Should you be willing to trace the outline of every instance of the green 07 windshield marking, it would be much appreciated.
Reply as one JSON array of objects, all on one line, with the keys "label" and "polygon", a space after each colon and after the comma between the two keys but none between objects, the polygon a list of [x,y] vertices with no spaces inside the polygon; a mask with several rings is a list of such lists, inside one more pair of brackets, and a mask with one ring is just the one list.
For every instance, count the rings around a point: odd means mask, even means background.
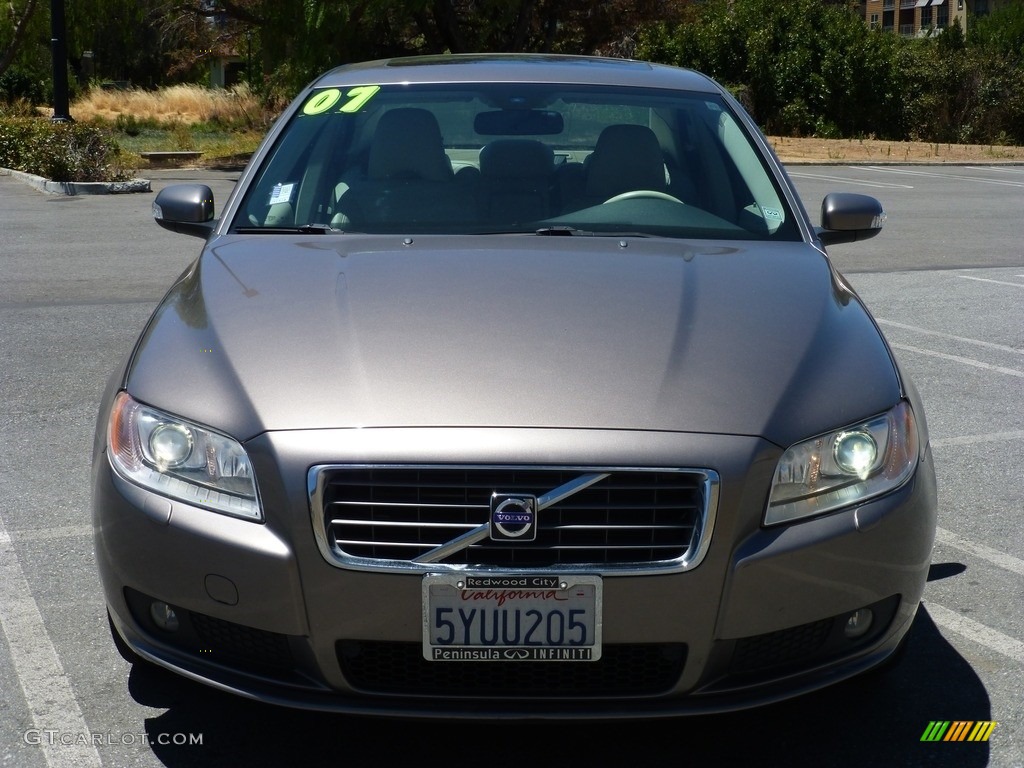
[{"label": "green 07 windshield marking", "polygon": [[[331,88],[313,94],[303,107],[302,113],[309,116],[319,115],[328,112],[342,99],[342,90]],[[354,87],[344,94],[347,99],[336,111],[343,113],[354,113],[360,109],[380,90],[380,86],[374,85],[368,85]]]}]

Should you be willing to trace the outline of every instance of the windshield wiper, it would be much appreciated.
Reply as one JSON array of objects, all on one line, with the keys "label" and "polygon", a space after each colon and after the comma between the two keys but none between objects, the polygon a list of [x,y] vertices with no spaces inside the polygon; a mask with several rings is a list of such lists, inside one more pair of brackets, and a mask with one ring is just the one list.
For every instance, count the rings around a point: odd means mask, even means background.
[{"label": "windshield wiper", "polygon": [[297,227],[238,227],[234,231],[239,234],[344,234],[345,230],[334,228],[324,224],[307,224]]},{"label": "windshield wiper", "polygon": [[606,231],[602,230],[596,231],[579,229],[574,227],[562,225],[546,227],[534,231],[537,236],[575,236],[598,237],[627,237],[648,238],[656,236],[649,233],[638,231]]},{"label": "windshield wiper", "polygon": [[570,226],[559,225],[535,229],[535,234],[539,236],[581,236],[590,235],[594,233],[581,230]]},{"label": "windshield wiper", "polygon": [[344,230],[337,229],[325,224],[320,224],[313,223],[303,225],[297,228],[297,231],[301,233],[320,234],[340,233]]}]

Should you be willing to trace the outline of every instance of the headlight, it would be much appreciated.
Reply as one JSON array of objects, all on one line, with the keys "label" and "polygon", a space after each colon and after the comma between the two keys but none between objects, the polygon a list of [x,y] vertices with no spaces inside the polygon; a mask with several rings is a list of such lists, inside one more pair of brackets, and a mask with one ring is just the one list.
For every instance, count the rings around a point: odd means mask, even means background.
[{"label": "headlight", "polygon": [[918,452],[917,428],[913,413],[908,403],[902,402],[889,412],[874,419],[799,443],[789,448],[780,459],[773,481],[765,521],[766,525],[780,524],[816,515],[861,502],[888,492],[902,485],[912,474],[917,462]]},{"label": "headlight", "polygon": [[125,478],[156,493],[225,514],[256,521],[263,520],[250,461],[243,448],[236,440],[136,402],[126,392],[120,392],[115,398],[108,426],[107,443],[112,466]]}]

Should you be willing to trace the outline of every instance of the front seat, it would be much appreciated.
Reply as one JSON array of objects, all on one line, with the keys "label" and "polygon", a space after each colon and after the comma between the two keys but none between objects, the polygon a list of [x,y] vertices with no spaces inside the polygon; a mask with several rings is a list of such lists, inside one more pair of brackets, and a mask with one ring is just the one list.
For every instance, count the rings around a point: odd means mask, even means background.
[{"label": "front seat", "polygon": [[369,180],[384,180],[389,179],[431,181],[450,181],[454,175],[449,159],[445,153],[442,135],[436,119],[432,113],[425,109],[415,108],[398,108],[384,112],[379,121],[370,148],[367,173]]},{"label": "front seat", "polygon": [[366,180],[355,182],[339,199],[335,225],[342,223],[346,226],[375,225],[394,226],[403,230],[417,224],[434,225],[465,220],[473,204],[471,190],[464,185],[456,184],[451,163],[445,152],[443,139],[437,120],[430,111],[419,108],[396,108],[382,114],[372,138],[368,157]]},{"label": "front seat", "polygon": [[510,224],[519,224],[546,218],[550,214],[552,178],[554,171],[554,154],[551,148],[539,141],[526,139],[504,139],[491,142],[482,148],[479,159],[483,215],[488,222],[504,222]]},{"label": "front seat", "polygon": [[593,153],[586,160],[585,196],[594,203],[602,202],[624,192],[638,190],[651,190],[664,192],[667,186],[664,158],[656,136],[648,126],[629,124],[608,125],[600,134]]}]

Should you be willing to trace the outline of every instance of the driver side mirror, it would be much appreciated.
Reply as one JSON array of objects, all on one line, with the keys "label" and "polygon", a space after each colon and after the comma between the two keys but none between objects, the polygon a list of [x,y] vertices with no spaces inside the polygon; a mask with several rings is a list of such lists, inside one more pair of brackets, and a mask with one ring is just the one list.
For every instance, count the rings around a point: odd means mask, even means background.
[{"label": "driver side mirror", "polygon": [[875,236],[881,231],[886,215],[880,202],[873,197],[854,193],[829,193],[823,200],[821,210],[821,226],[815,230],[823,246],[865,240]]}]

